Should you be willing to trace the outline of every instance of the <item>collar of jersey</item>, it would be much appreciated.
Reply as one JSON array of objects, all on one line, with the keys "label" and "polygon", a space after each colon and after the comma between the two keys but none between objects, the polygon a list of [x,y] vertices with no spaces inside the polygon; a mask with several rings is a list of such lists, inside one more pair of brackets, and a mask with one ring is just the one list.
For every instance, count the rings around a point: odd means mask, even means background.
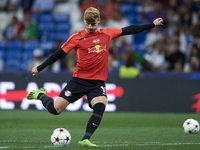
[{"label": "collar of jersey", "polygon": [[85,34],[94,35],[98,34],[100,31],[99,27],[98,29],[97,27],[97,31],[93,33],[89,33],[84,29]]}]

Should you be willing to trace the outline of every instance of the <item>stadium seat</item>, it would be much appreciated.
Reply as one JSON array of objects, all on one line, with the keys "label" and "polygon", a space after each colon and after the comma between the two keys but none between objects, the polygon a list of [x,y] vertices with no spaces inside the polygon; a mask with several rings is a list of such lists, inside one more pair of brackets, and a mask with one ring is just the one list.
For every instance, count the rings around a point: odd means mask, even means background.
[{"label": "stadium seat", "polygon": [[132,3],[121,3],[119,6],[119,10],[123,13],[131,13],[135,11],[135,5]]},{"label": "stadium seat", "polygon": [[50,39],[52,39],[55,37],[52,38],[52,34],[51,34],[54,30],[54,23],[52,22],[42,22],[38,24],[39,32],[39,40],[42,41],[46,41]]},{"label": "stadium seat", "polygon": [[0,41],[0,49],[5,49],[6,47],[6,42],[4,41]]},{"label": "stadium seat", "polygon": [[55,31],[70,31],[70,24],[68,23],[63,23],[59,22],[55,24]]},{"label": "stadium seat", "polygon": [[16,71],[20,70],[21,63],[20,60],[16,59],[7,59],[9,60],[5,61],[4,70],[9,71]]},{"label": "stadium seat", "polygon": [[41,42],[40,47],[41,49],[46,50],[50,50],[54,48],[54,41],[43,41],[45,42]]},{"label": "stadium seat", "polygon": [[49,31],[54,29],[54,23],[52,22],[42,22],[38,23],[39,32],[40,31],[48,30]]},{"label": "stadium seat", "polygon": [[40,42],[36,41],[25,41],[23,45],[23,48],[26,49],[33,49],[41,47],[40,46]]},{"label": "stadium seat", "polygon": [[6,55],[6,60],[11,59],[21,59],[21,51],[17,50],[18,51],[8,50],[5,55]]},{"label": "stadium seat", "polygon": [[137,43],[144,43],[146,36],[146,34],[149,32],[145,31],[140,33],[134,34],[134,42]]},{"label": "stadium seat", "polygon": [[0,49],[0,59],[5,60],[5,50],[4,49]]},{"label": "stadium seat", "polygon": [[41,22],[38,24],[39,34],[39,39],[42,40],[40,39],[45,39],[49,38],[49,34],[54,31],[54,23],[52,22]]},{"label": "stadium seat", "polygon": [[28,60],[33,59],[33,49],[25,49],[21,54],[21,56],[22,60]]},{"label": "stadium seat", "polygon": [[27,71],[29,63],[29,61],[32,59],[25,59],[27,60],[22,60],[21,64],[20,69],[24,71]]},{"label": "stadium seat", "polygon": [[22,41],[20,40],[12,40],[7,43],[7,48],[10,49],[21,49],[22,47]]},{"label": "stadium seat", "polygon": [[136,19],[134,15],[132,14],[127,14],[124,16],[127,20],[128,18],[128,21],[132,24],[136,24]]},{"label": "stadium seat", "polygon": [[128,13],[123,16],[129,20],[131,24],[142,24],[142,20],[140,14],[135,12],[133,13]]},{"label": "stadium seat", "polygon": [[39,36],[40,34],[39,38],[41,42],[52,41],[56,40],[55,39],[55,32],[53,31],[42,31],[44,32],[40,32]]},{"label": "stadium seat", "polygon": [[59,22],[66,22],[67,23],[68,22],[69,24],[70,20],[70,15],[65,13],[61,14],[55,14],[54,17],[54,21]]},{"label": "stadium seat", "polygon": [[44,13],[38,16],[38,21],[41,22],[52,22],[53,21],[53,17],[52,13]]},{"label": "stadium seat", "polygon": [[55,32],[55,37],[53,38],[58,39],[59,39],[63,41],[65,41],[69,38],[70,34],[69,32],[65,32],[57,31],[59,32]]}]

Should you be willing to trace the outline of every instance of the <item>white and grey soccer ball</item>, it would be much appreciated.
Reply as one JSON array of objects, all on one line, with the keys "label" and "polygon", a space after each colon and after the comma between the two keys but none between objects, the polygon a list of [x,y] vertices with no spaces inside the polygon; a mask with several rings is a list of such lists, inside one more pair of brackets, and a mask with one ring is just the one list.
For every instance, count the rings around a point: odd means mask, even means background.
[{"label": "white and grey soccer ball", "polygon": [[185,133],[192,134],[197,134],[199,131],[199,122],[197,120],[190,118],[191,119],[187,119],[183,124],[183,128]]},{"label": "white and grey soccer ball", "polygon": [[71,136],[69,132],[69,131],[64,128],[58,128],[54,130],[51,135],[51,141],[53,145],[58,146],[66,146],[70,144],[71,140]]}]

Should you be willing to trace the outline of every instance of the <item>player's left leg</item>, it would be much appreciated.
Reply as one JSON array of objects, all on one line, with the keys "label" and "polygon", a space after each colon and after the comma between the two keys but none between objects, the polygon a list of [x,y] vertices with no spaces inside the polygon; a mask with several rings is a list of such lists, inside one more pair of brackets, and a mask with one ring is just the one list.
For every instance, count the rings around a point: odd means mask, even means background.
[{"label": "player's left leg", "polygon": [[93,113],[90,118],[87,125],[85,134],[83,138],[82,137],[82,141],[79,141],[78,144],[82,146],[97,147],[97,145],[90,142],[89,140],[92,135],[98,127],[100,125],[101,119],[102,119],[106,104],[107,104],[107,98],[104,96],[99,96],[94,98],[93,98],[90,103],[91,103],[91,104],[93,108]]}]

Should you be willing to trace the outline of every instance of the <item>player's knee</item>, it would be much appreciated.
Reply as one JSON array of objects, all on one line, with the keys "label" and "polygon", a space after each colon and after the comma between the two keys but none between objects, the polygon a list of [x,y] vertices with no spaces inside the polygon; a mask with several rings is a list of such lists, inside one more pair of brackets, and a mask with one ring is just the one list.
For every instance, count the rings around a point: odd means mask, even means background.
[{"label": "player's knee", "polygon": [[100,102],[101,103],[96,103],[94,106],[94,112],[103,113],[105,110],[105,106],[106,108],[105,104]]},{"label": "player's knee", "polygon": [[[98,96],[100,97],[96,97],[92,99],[90,103],[91,107],[91,109],[92,107],[93,109],[96,104],[100,103],[104,104],[105,108],[107,104],[107,98],[104,96]],[[100,104],[99,106],[101,106]],[[102,104],[102,106],[103,106],[103,105]]]},{"label": "player's knee", "polygon": [[50,112],[52,113],[50,114],[57,115],[61,114],[56,111],[52,111],[54,112]]},{"label": "player's knee", "polygon": [[49,112],[50,113],[54,115],[59,115],[60,114],[55,108],[53,103],[54,102],[50,103],[47,105],[47,109]]}]

